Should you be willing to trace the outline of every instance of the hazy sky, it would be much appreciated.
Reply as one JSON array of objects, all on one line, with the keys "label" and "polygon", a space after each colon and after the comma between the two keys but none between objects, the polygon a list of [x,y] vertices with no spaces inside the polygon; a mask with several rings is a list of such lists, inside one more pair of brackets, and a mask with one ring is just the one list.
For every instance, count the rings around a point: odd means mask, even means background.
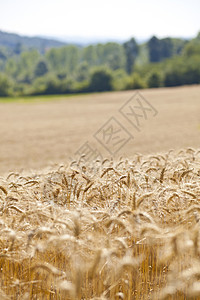
[{"label": "hazy sky", "polygon": [[0,0],[0,30],[19,33],[26,35],[38,35],[61,36],[98,37],[126,39],[132,36],[139,37],[148,37],[154,34],[159,37],[168,36],[180,36],[184,37],[195,36],[200,30],[200,0],[103,0],[99,1],[91,0],[75,0],[71,1],[57,0]]}]

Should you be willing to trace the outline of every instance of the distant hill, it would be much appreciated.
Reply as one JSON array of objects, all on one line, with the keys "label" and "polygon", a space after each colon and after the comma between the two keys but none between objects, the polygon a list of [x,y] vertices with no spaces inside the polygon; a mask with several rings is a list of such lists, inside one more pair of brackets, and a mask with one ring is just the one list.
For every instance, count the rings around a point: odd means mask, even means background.
[{"label": "distant hill", "polygon": [[29,49],[33,48],[38,50],[40,53],[44,53],[47,49],[52,48],[56,48],[61,47],[67,44],[66,42],[63,42],[52,39],[37,37],[33,37],[23,36],[16,34],[12,33],[8,33],[0,30],[0,46],[2,46],[10,49],[17,52],[21,50]]}]

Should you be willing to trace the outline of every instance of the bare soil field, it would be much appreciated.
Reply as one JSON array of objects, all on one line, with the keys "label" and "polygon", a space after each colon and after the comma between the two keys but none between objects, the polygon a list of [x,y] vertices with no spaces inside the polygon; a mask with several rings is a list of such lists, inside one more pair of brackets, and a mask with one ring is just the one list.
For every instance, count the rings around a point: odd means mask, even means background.
[{"label": "bare soil field", "polygon": [[40,98],[31,100],[17,101],[6,103],[0,103],[1,118],[0,119],[0,135],[1,139],[0,154],[0,174],[8,173],[12,170],[18,171],[22,169],[36,169],[48,166],[55,163],[65,163],[75,156],[80,147],[87,141],[104,156],[112,156],[113,153],[111,148],[111,153],[100,143],[95,139],[94,134],[113,116],[128,132],[133,137],[114,155],[132,157],[136,152],[145,153],[153,153],[188,147],[199,147],[200,121],[200,86],[192,86],[194,87],[165,88],[159,89],[143,90],[139,93],[158,111],[156,117],[148,116],[139,119],[143,122],[140,132],[120,113],[120,109],[131,97],[135,95],[135,91],[116,92],[68,97],[57,97],[53,98],[49,101],[44,101]]}]

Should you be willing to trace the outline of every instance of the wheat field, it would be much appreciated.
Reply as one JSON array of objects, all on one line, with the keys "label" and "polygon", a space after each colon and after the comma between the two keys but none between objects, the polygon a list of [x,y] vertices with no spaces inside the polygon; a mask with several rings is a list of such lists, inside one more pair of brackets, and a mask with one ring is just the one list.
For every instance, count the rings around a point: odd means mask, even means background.
[{"label": "wheat field", "polygon": [[11,173],[5,178],[1,178],[0,194],[1,200],[0,204],[1,248],[0,258],[1,270],[1,299],[199,299],[193,297],[200,297],[200,244],[199,224],[200,216],[200,151],[190,148],[178,152],[170,151],[162,155],[135,155],[132,160],[127,159],[113,160],[106,159],[86,165],[79,160],[73,162],[68,166],[61,165],[56,169],[43,173],[39,172],[31,176],[21,174]]},{"label": "wheat field", "polygon": [[[73,161],[68,159],[68,155],[72,155],[80,144],[89,138],[110,115],[118,116],[118,110],[123,103],[122,98],[130,97],[131,92],[81,96],[67,99],[60,98],[55,101],[44,101],[0,103],[2,115],[0,122],[1,143],[0,152],[0,275],[0,299],[17,300],[41,299],[70,300],[81,299],[100,300],[113,299],[136,300],[200,299],[200,189],[199,110],[200,106],[199,99],[200,86],[170,89],[148,90],[142,92],[158,111],[158,116],[148,121],[141,132],[114,157],[103,151],[103,157],[86,162],[83,155]],[[124,126],[131,131],[131,126],[124,122]]]}]

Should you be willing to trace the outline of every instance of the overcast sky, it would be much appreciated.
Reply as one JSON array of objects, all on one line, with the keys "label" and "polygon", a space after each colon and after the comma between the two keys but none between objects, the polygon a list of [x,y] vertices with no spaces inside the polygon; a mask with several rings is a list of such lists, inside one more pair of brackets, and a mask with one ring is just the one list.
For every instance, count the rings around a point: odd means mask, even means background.
[{"label": "overcast sky", "polygon": [[132,36],[142,38],[146,38],[153,35],[160,37],[170,36],[183,37],[194,37],[200,30],[200,0],[103,0],[99,1],[91,0],[74,0],[70,1],[58,0],[0,0],[0,30],[19,33],[26,35],[37,35],[79,37],[99,37],[121,39],[126,39]]}]

